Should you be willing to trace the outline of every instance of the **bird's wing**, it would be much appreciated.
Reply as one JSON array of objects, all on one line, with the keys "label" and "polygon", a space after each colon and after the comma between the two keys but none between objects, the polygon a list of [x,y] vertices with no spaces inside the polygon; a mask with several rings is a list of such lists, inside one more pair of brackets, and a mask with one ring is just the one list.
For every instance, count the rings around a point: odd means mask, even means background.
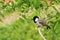
[{"label": "bird's wing", "polygon": [[39,19],[39,23],[43,25],[46,25],[46,21],[43,19]]}]

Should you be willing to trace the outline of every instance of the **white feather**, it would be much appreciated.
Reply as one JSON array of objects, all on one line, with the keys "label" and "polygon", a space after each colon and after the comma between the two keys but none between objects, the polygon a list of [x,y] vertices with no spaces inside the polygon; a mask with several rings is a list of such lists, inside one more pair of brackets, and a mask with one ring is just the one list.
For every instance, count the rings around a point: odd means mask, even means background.
[{"label": "white feather", "polygon": [[36,18],[35,20],[37,23],[38,19],[38,18]]}]

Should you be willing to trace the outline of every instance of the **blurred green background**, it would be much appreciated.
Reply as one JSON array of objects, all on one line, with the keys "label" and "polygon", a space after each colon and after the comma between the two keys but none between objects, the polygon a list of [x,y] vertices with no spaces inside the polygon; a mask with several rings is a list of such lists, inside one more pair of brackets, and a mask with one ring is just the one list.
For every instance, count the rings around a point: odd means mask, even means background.
[{"label": "blurred green background", "polygon": [[60,9],[59,11],[60,6],[59,2],[60,4],[60,0],[0,0],[0,40],[43,40],[39,34],[37,30],[37,25],[33,22],[32,18],[37,15],[38,16],[47,20],[48,25],[52,28],[48,30],[47,31],[46,27],[41,27],[41,30],[43,34],[46,38],[48,40],[60,40],[60,11],[59,13]]}]

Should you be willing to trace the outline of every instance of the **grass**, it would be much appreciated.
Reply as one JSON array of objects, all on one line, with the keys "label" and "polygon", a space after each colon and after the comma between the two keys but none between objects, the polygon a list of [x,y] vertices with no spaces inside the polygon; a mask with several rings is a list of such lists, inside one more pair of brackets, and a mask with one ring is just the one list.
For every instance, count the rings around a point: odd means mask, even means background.
[{"label": "grass", "polygon": [[[20,16],[18,20],[16,20],[10,24],[8,23],[7,24],[4,24],[2,21],[0,21],[0,40],[43,40],[40,35],[38,34],[38,31],[37,31],[37,25],[33,22],[32,18],[33,18],[33,16],[35,16],[36,15],[39,16],[39,17],[44,18],[46,19],[49,26],[51,27],[51,29],[47,30],[46,27],[41,27],[41,30],[43,34],[46,37],[47,40],[60,40],[60,31],[59,30],[60,30],[60,27],[59,27],[60,26],[60,12],[58,12],[58,10],[56,8],[51,5],[50,7],[49,4],[46,1],[41,1],[39,0],[37,1],[37,0],[34,1],[34,0],[24,0],[23,2],[22,0],[18,0],[16,1],[16,0],[14,0],[13,2],[11,2],[11,4],[8,5],[7,3],[5,4],[5,3],[3,5],[1,4],[1,6],[3,6],[3,7],[0,7],[1,11],[0,11],[0,17],[2,17],[2,18],[10,14],[12,11],[15,12],[15,11],[19,11]],[[59,1],[53,1],[53,5],[55,5],[55,4],[57,5],[57,4],[59,4]],[[15,5],[13,6],[13,5]],[[47,5],[48,4],[48,5]],[[4,7],[5,6],[5,7]],[[2,12],[1,12],[2,11]]]}]

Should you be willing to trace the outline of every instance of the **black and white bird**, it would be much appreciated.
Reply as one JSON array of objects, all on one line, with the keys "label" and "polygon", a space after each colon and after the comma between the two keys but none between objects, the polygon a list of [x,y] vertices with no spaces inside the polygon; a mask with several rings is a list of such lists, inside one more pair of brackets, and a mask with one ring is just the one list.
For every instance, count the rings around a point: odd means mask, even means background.
[{"label": "black and white bird", "polygon": [[34,16],[33,19],[34,23],[35,23],[39,26],[37,27],[46,26],[48,28],[46,29],[51,29],[50,26],[48,26],[46,22],[43,18],[39,18],[38,16]]}]

